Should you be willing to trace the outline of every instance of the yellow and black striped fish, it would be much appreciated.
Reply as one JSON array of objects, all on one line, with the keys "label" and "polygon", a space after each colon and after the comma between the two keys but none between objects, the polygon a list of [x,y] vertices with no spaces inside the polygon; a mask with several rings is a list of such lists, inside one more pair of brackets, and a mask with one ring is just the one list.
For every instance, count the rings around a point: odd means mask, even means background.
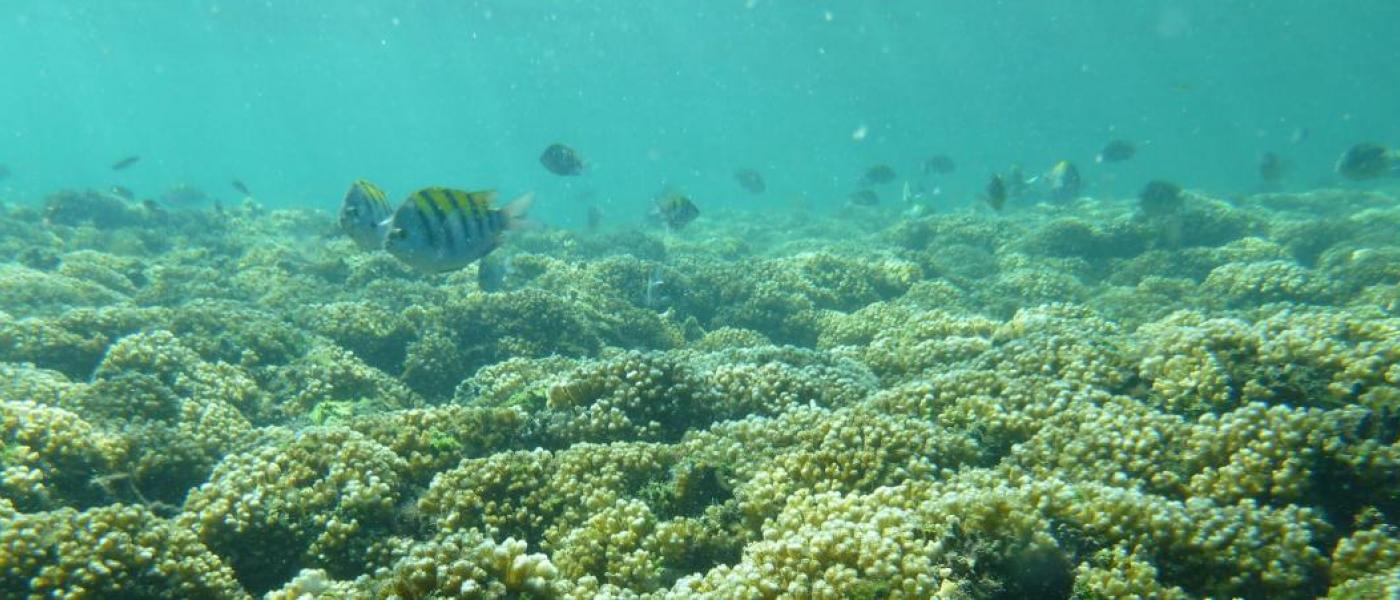
[{"label": "yellow and black striped fish", "polygon": [[389,224],[383,248],[403,262],[421,271],[438,272],[460,269],[485,256],[499,246],[506,231],[520,226],[533,200],[533,194],[523,195],[499,209],[490,207],[496,193],[487,191],[473,192],[435,187],[421,190],[409,196],[395,212]]},{"label": "yellow and black striped fish", "polygon": [[382,248],[384,236],[392,211],[385,192],[375,185],[365,180],[355,180],[344,198],[339,215],[340,228],[363,250],[374,250]]}]

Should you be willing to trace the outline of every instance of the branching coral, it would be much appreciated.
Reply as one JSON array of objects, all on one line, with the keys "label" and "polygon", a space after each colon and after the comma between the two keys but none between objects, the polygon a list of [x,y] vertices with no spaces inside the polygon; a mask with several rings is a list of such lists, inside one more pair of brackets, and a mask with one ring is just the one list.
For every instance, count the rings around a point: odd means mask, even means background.
[{"label": "branching coral", "polygon": [[363,598],[870,598],[1157,597],[1377,598],[1395,594],[1400,483],[1400,331],[1395,261],[1400,210],[1375,195],[1338,191],[1221,202],[1192,191],[1169,219],[1134,216],[1132,202],[1084,198],[1072,204],[1010,207],[1002,215],[943,214],[911,219],[870,210],[825,217],[707,218],[681,233],[540,231],[521,235],[500,251],[512,270],[501,292],[479,290],[475,267],[438,276],[413,273],[387,255],[304,235],[334,224],[301,210],[146,211],[117,228],[93,227],[62,203],[46,225],[35,211],[0,211],[0,254],[18,261],[0,268],[0,595],[60,597]]}]

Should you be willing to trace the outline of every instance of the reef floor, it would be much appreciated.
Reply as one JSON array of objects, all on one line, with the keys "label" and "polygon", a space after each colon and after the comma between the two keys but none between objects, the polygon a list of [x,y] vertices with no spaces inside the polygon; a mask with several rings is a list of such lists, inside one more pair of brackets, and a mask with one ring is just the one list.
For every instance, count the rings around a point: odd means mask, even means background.
[{"label": "reef floor", "polygon": [[1400,587],[1400,202],[1386,194],[1352,189],[1220,199],[1192,191],[1176,213],[1144,217],[1128,199],[908,217],[856,206],[834,215],[710,213],[676,234],[622,226],[593,234],[551,229],[522,234],[498,251],[511,267],[500,291],[480,291],[474,266],[449,275],[419,276],[382,252],[359,252],[323,212],[243,206],[223,211],[166,211],[108,203],[82,190],[0,210],[0,592],[5,598],[944,598],[1392,598]]}]

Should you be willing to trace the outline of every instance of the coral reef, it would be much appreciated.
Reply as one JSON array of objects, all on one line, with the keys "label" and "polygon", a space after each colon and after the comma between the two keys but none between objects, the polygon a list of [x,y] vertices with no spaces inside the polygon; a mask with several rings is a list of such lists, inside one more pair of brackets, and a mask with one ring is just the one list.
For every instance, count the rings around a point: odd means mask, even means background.
[{"label": "coral reef", "polygon": [[722,210],[682,231],[525,231],[500,250],[511,271],[498,292],[478,289],[475,269],[426,276],[322,233],[334,229],[324,213],[293,209],[156,210],[94,192],[56,193],[44,208],[0,207],[0,597],[69,598],[856,598],[1383,598],[1400,592],[1400,236],[1400,204],[1386,195],[1342,190],[1260,195],[1228,202],[1178,189],[1164,209],[1144,215],[1133,197],[1012,208],[993,216],[965,212],[908,218],[873,210],[751,218]]},{"label": "coral reef", "polygon": [[116,504],[81,512],[68,508],[41,513],[0,515],[0,588],[10,597],[81,599],[85,598],[178,598],[243,599],[251,598],[236,581],[233,570],[210,551],[190,531],[141,508]]}]

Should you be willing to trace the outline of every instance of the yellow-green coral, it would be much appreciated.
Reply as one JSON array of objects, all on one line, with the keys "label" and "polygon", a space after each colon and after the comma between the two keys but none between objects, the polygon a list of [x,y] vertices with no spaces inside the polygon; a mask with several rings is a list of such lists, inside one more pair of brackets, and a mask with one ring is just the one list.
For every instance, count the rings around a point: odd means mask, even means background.
[{"label": "yellow-green coral", "polygon": [[303,567],[322,567],[334,574],[357,573],[379,542],[377,533],[391,527],[407,467],[405,461],[383,446],[358,433],[342,428],[310,429],[247,454],[234,455],[219,465],[207,483],[192,491],[177,522],[196,532],[201,540],[236,569],[243,584],[253,590],[269,590]]},{"label": "yellow-green coral", "polygon": [[66,508],[50,512],[16,515],[0,515],[0,587],[11,597],[78,599],[127,597],[180,599],[187,598],[234,599],[243,600],[251,598],[238,583],[231,567],[208,550],[193,532],[141,508],[117,504],[81,512]]},{"label": "yellow-green coral", "polygon": [[1400,209],[1371,195],[1343,191],[1220,202],[1193,191],[1175,224],[1142,219],[1114,198],[1011,209],[997,217],[965,213],[908,218],[872,211],[801,217],[704,219],[682,233],[545,231],[523,234],[506,248],[514,270],[503,293],[478,290],[474,269],[427,277],[340,240],[300,240],[329,221],[306,211],[246,208],[147,215],[117,228],[56,224],[0,211],[0,230],[21,232],[30,252],[3,242],[11,285],[30,285],[0,308],[0,471],[1,595],[176,597],[498,598],[1014,598],[1384,597],[1395,590],[1397,494],[1400,490],[1400,341],[1393,263]]}]

